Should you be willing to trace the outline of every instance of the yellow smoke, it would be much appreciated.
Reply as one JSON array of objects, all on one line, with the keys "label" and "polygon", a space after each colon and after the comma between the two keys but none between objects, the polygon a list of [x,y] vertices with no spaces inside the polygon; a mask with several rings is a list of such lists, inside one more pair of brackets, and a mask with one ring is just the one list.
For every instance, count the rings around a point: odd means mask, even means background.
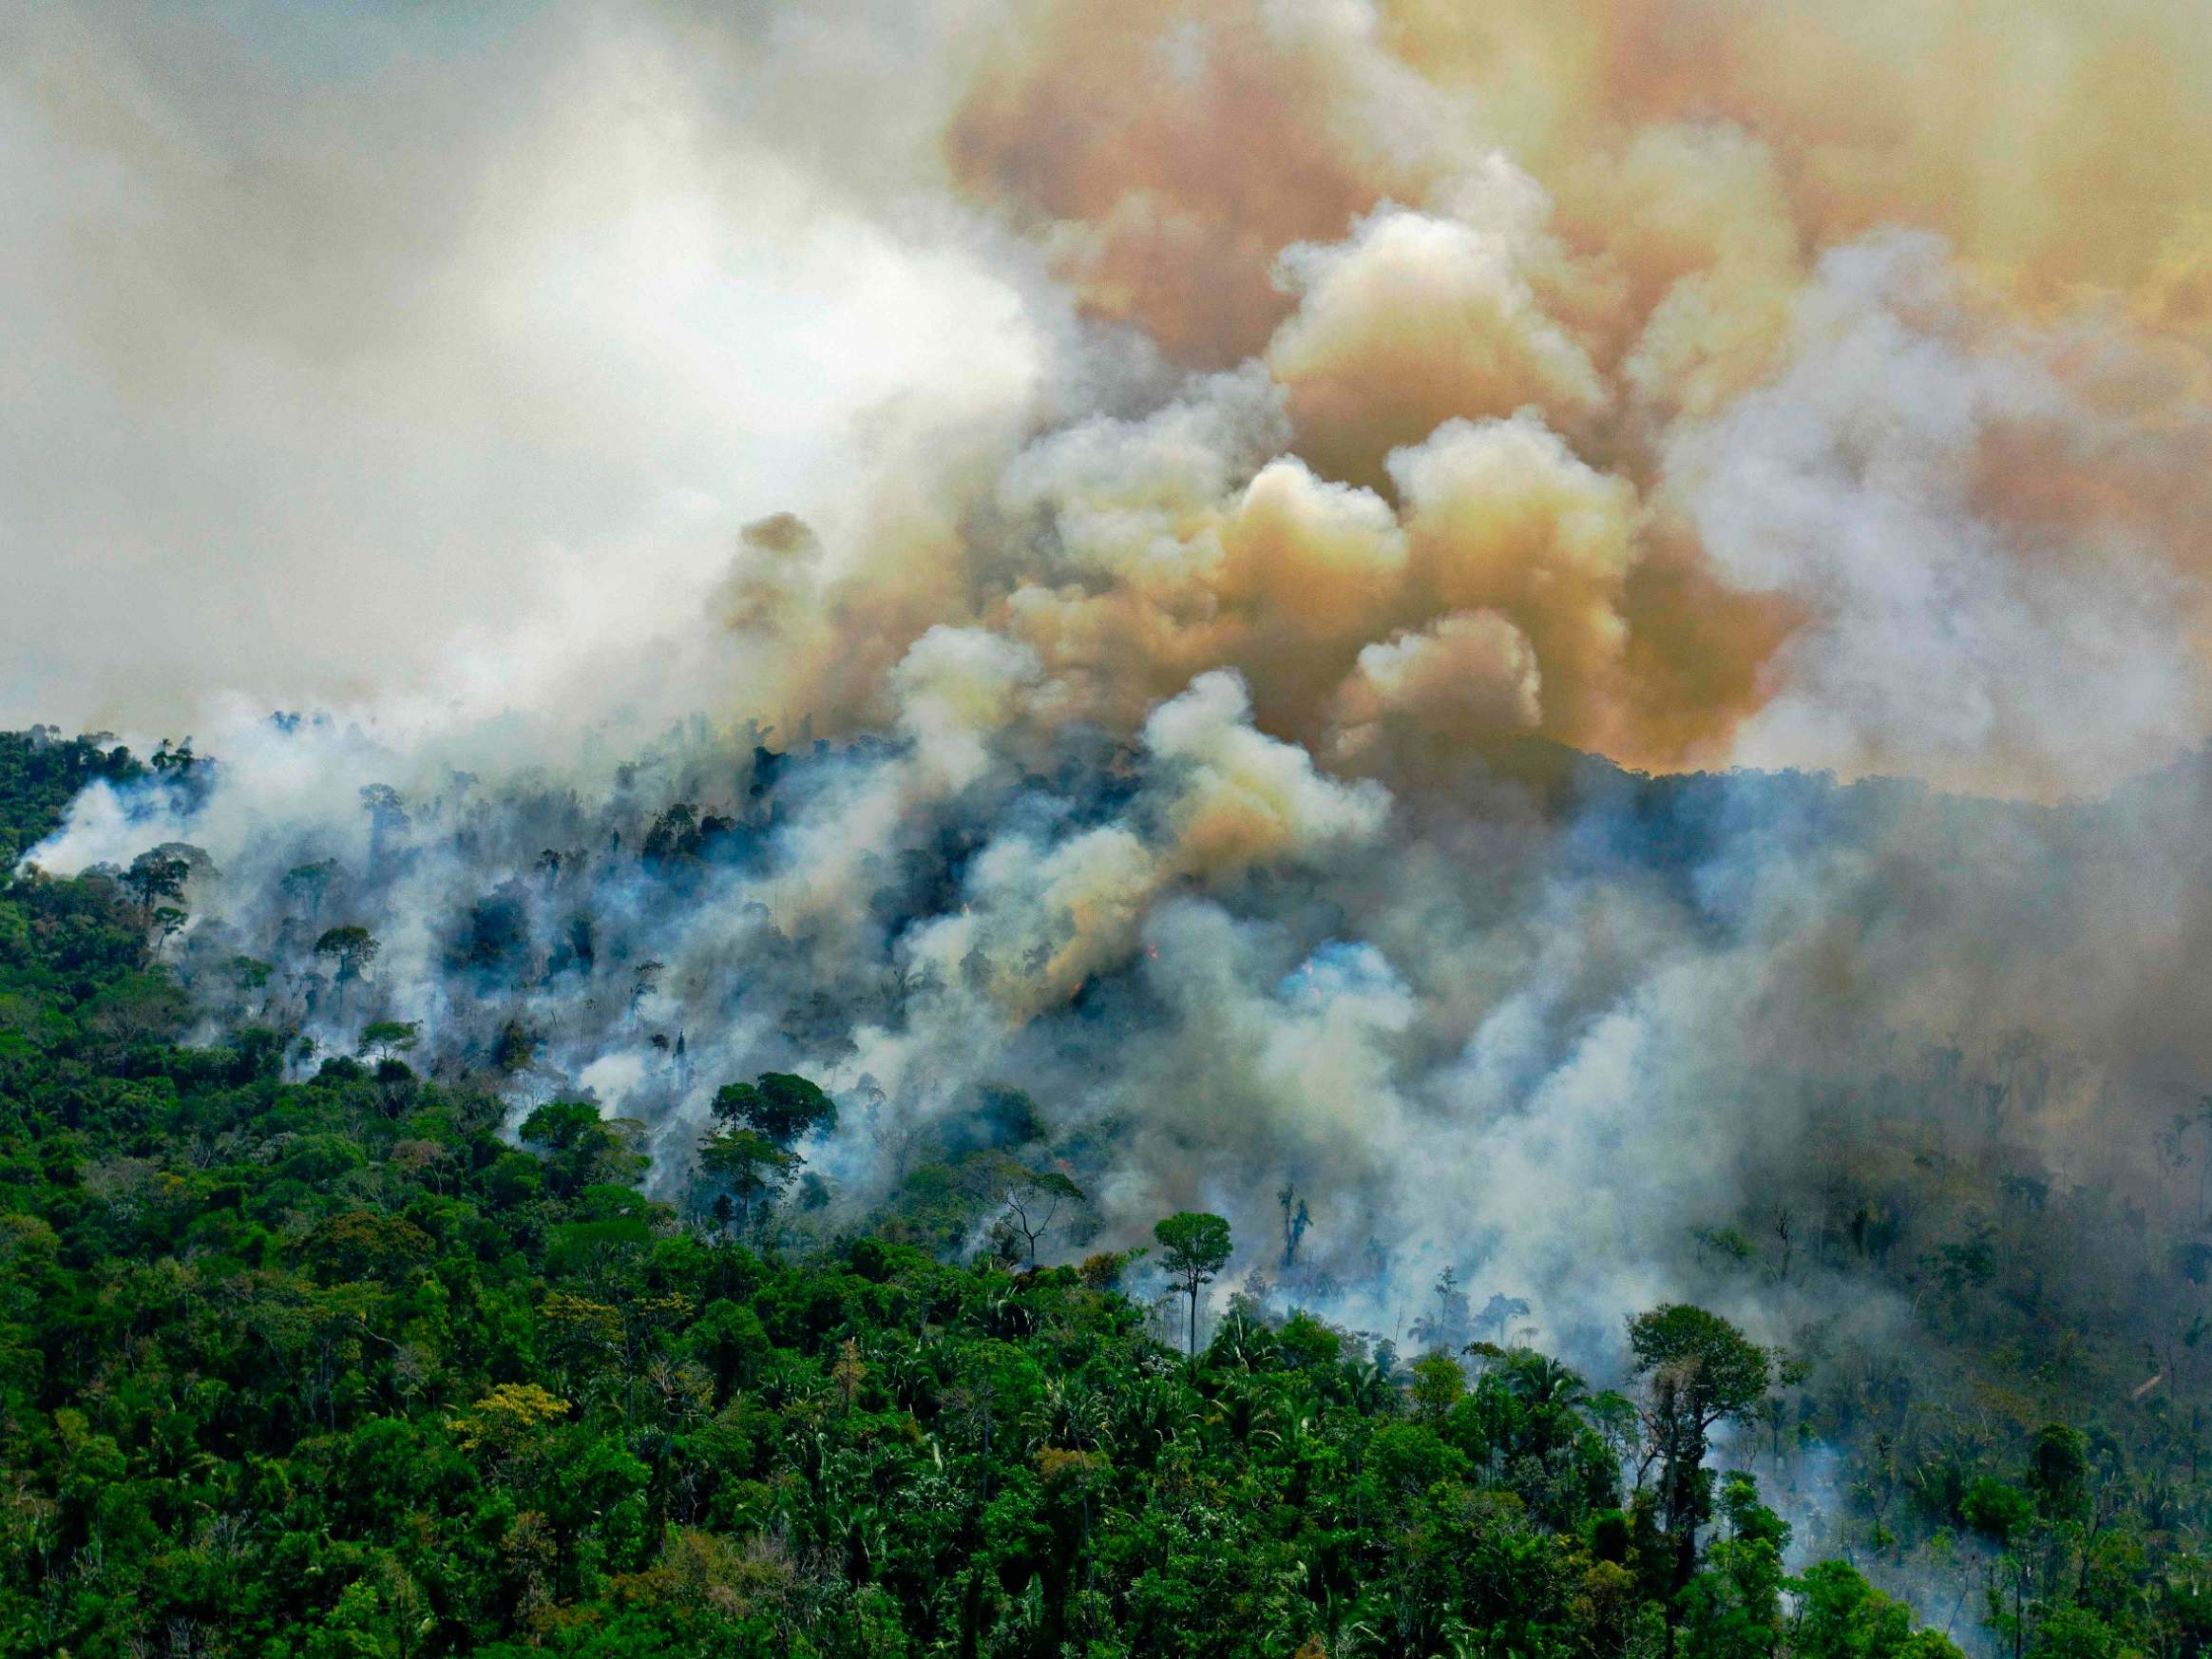
[{"label": "yellow smoke", "polygon": [[[1035,656],[1052,706],[1135,732],[1151,708],[1217,667],[1243,677],[1258,727],[1357,769],[1394,725],[1446,742],[1526,731],[1654,769],[1726,761],[1747,730],[1755,756],[1858,771],[1888,766],[1995,789],[2057,793],[2143,760],[2202,713],[2201,532],[2212,443],[2199,410],[2212,361],[2212,12],[2176,0],[1019,0],[945,122],[943,153],[959,190],[1030,243],[1087,315],[1137,333],[1192,378],[1167,411],[1061,424],[983,482],[921,486],[811,598],[787,546],[754,545],[732,609],[781,621],[789,696],[835,716],[884,716],[887,669],[934,621],[993,629]],[[1962,427],[1936,436],[1947,477],[1870,480],[1910,505],[1873,519],[1999,568],[1868,578],[1847,494],[1878,410],[1793,405],[1769,421],[1776,501],[1808,478],[1842,505],[1795,517],[1801,542],[1769,560],[1759,524],[1716,505],[1712,432],[1757,438],[1742,411],[1851,332],[1896,353],[1900,386],[1932,356],[1958,357]],[[2076,757],[2029,712],[1926,738],[1914,701],[2033,705],[2052,677],[2016,686],[2025,639],[2086,652],[2080,675],[2156,656],[2118,742]],[[1848,313],[1829,256],[1903,228],[1938,237],[1948,273],[1922,299],[1894,287]],[[1927,688],[1886,687],[1874,647],[1897,606],[1964,606],[1960,653]],[[2126,590],[2122,613],[2077,615],[2073,595]]]}]

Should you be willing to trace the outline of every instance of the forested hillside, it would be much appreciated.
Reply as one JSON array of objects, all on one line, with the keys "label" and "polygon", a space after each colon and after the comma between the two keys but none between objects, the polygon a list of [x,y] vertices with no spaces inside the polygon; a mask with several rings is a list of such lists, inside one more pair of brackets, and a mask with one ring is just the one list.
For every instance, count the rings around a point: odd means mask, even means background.
[{"label": "forested hillside", "polygon": [[[1082,1196],[1066,1175],[950,1142],[934,1149],[864,1232],[785,1226],[809,1204],[796,1144],[834,1106],[802,1077],[730,1080],[679,1206],[646,1195],[639,1126],[561,1099],[518,1113],[483,1075],[422,1076],[408,1024],[369,1021],[356,1047],[286,1081],[292,1033],[251,1024],[184,1046],[191,1009],[161,961],[160,890],[25,872],[0,897],[0,1372],[5,1383],[0,1620],[8,1653],[79,1655],[575,1653],[1152,1655],[1941,1655],[1953,1645],[1870,1585],[1915,1554],[1924,1611],[1968,1644],[2039,1655],[2197,1654],[2212,1637],[2212,1573],[2195,1545],[2205,1499],[2189,1434],[2163,1459],[2085,1425],[2024,1421],[1993,1392],[1974,1436],[1904,1451],[1884,1433],[1852,1440],[1844,1559],[1802,1565],[1759,1483],[1800,1474],[1851,1383],[1687,1305],[1625,1309],[1624,1373],[1589,1379],[1515,1341],[1504,1322],[1463,1343],[1439,1318],[1402,1348],[1245,1295],[1203,1318],[1200,1296],[1230,1257],[1228,1224],[1199,1213],[1162,1217],[1150,1249],[1053,1266],[1056,1202]],[[20,842],[45,830],[77,782],[132,772],[130,757],[40,735],[0,739],[1,820]],[[980,1251],[945,1244],[944,1208],[1001,1216]],[[1962,1260],[1950,1288],[1968,1300],[1987,1274]],[[1706,1249],[1749,1253],[1748,1240],[1716,1231]],[[2049,1397],[2043,1366],[2018,1393]]]},{"label": "forested hillside", "polygon": [[2212,4],[2205,0],[571,0],[104,1],[0,10],[0,1659],[2212,1659]]}]

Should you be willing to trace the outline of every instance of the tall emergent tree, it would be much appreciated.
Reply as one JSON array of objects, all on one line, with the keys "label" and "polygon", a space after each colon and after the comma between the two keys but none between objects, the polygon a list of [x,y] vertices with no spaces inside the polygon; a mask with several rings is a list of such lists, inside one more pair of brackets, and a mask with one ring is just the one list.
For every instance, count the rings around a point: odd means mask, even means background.
[{"label": "tall emergent tree", "polygon": [[727,1083],[718,1090],[711,1106],[715,1116],[724,1123],[741,1125],[787,1150],[810,1133],[834,1131],[838,1119],[834,1101],[811,1080],[793,1074],[765,1073],[751,1083]]},{"label": "tall emergent tree", "polygon": [[419,1042],[419,1023],[414,1021],[378,1020],[364,1025],[357,1041],[356,1054],[365,1057],[373,1053],[379,1060],[388,1060],[413,1050]]},{"label": "tall emergent tree", "polygon": [[319,920],[323,900],[339,868],[334,858],[294,866],[282,879],[279,887],[288,899],[306,906],[311,923]]},{"label": "tall emergent tree", "polygon": [[1283,1213],[1283,1238],[1282,1269],[1287,1273],[1295,1268],[1298,1249],[1311,1223],[1306,1203],[1297,1193],[1294,1186],[1287,1182],[1278,1192],[1277,1200]]},{"label": "tall emergent tree", "polygon": [[812,1081],[793,1074],[767,1073],[749,1083],[728,1083],[717,1090],[711,1106],[715,1126],[700,1139],[698,1168],[712,1185],[721,1189],[715,1213],[741,1231],[793,1181],[804,1163],[794,1145],[811,1132],[834,1130],[838,1116],[833,1100]]},{"label": "tall emergent tree", "polygon": [[993,1230],[1010,1260],[1019,1252],[1032,1268],[1037,1266],[1037,1243],[1051,1230],[1062,1211],[1087,1202],[1085,1192],[1066,1173],[1055,1169],[1032,1169],[1009,1155],[994,1162],[1001,1176],[1000,1200],[1003,1208]]},{"label": "tall emergent tree", "polygon": [[371,824],[369,861],[372,868],[381,864],[391,836],[409,828],[410,821],[402,796],[389,785],[375,784],[360,788],[358,796]]},{"label": "tall emergent tree", "polygon": [[1711,1515],[1713,1477],[1703,1467],[1710,1431],[1723,1421],[1747,1419],[1766,1398],[1776,1377],[1777,1355],[1752,1343],[1725,1319],[1694,1306],[1670,1303],[1630,1319],[1628,1333],[1636,1373],[1646,1384],[1640,1410],[1646,1440],[1644,1471],[1657,1463],[1662,1519],[1675,1554],[1671,1589],[1677,1595],[1696,1573],[1696,1528]]},{"label": "tall emergent tree", "polygon": [[316,956],[332,958],[335,963],[337,983],[344,984],[359,979],[380,950],[380,944],[365,927],[357,925],[346,925],[325,930],[315,943],[314,951]]},{"label": "tall emergent tree", "polygon": [[189,861],[178,851],[164,846],[139,854],[121,877],[121,884],[138,908],[141,926],[149,928],[162,901],[181,898],[191,868]]},{"label": "tall emergent tree", "polygon": [[361,978],[381,948],[380,944],[366,928],[358,925],[345,925],[325,930],[316,940],[313,948],[315,956],[333,960],[335,965],[334,981],[340,1008],[345,1006],[347,986]]},{"label": "tall emergent tree", "polygon": [[1215,1278],[1230,1260],[1232,1247],[1230,1225],[1224,1217],[1209,1212],[1183,1211],[1155,1223],[1154,1235],[1162,1249],[1164,1268],[1189,1298],[1189,1352],[1194,1363],[1198,1295],[1202,1287]]}]

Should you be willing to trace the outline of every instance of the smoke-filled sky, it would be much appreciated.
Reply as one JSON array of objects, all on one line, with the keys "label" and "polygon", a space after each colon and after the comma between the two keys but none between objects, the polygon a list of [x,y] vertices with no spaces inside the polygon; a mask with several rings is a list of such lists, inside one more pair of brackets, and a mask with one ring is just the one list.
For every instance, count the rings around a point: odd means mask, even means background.
[{"label": "smoke-filled sky", "polygon": [[[1083,1159],[1109,1238],[1135,1239],[1165,1205],[1208,1203],[1264,1233],[1283,1180],[1312,1195],[1312,1259],[1362,1318],[1450,1262],[1536,1301],[1553,1332],[1611,1330],[1623,1308],[1682,1286],[1687,1231],[1766,1202],[1840,1146],[1931,1146],[2154,1195],[2152,1139],[2208,1053],[2199,772],[2169,769],[2212,723],[2205,532],[2212,480],[2212,10],[2187,0],[967,0],[948,6],[42,7],[1,24],[0,717],[196,738],[224,764],[205,800],[94,790],[38,862],[66,870],[181,839],[210,853],[174,959],[212,1001],[240,950],[278,963],[278,1012],[335,1043],[371,1014],[424,1020],[429,1052],[481,1061],[505,1022],[534,1033],[542,1077],[650,1120],[675,1170],[715,1082],[782,1065],[838,1090],[847,1124],[812,1155],[862,1202],[888,1190],[901,1126],[953,1121],[987,1084],[1025,1087]],[[677,799],[734,820],[696,868],[639,864],[645,827]],[[340,915],[385,943],[368,989],[335,995],[305,942]],[[1649,793],[1533,739],[1653,772],[1747,770]],[[770,775],[751,756],[759,727],[828,739]],[[340,872],[310,909],[282,875],[324,857]],[[1836,791],[1774,770],[1903,778]],[[407,818],[363,813],[362,785],[396,788]],[[277,733],[271,708],[329,712],[329,725]]]},{"label": "smoke-filled sky", "polygon": [[[2212,333],[2212,17],[2185,0],[1798,0],[1457,4],[1364,0],[968,4],[935,8],[136,6],[17,8],[2,40],[0,540],[10,574],[0,716],[159,731],[205,719],[208,698],[365,707],[388,719],[690,706],[850,725],[887,717],[888,669],[930,624],[980,625],[1029,652],[1070,700],[1135,719],[1211,667],[1244,675],[1263,728],[1354,758],[1387,721],[1525,728],[1644,767],[1729,761],[1900,772],[2020,794],[2092,790],[2197,740],[2206,724],[2202,532],[2212,454],[2202,396]],[[812,531],[796,550],[742,542],[742,525],[788,510]]]},{"label": "smoke-filled sky", "polygon": [[[732,18],[724,30],[622,7],[162,5],[10,8],[0,33],[0,306],[8,364],[0,382],[0,544],[12,601],[0,609],[0,716],[167,730],[212,693],[304,703],[419,696],[439,706],[557,703],[583,658],[693,622],[742,522],[789,507],[833,524],[917,429],[998,417],[1021,401],[1039,371],[1038,319],[948,203],[869,199],[770,109],[840,54],[826,39],[779,66],[769,17]],[[898,43],[863,29],[885,86],[920,95]]]}]

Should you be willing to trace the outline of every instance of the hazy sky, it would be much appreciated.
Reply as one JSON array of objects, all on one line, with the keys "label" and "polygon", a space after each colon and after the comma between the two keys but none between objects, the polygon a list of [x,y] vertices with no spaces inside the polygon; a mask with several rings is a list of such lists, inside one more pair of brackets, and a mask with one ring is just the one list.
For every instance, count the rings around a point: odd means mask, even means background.
[{"label": "hazy sky", "polygon": [[716,36],[728,58],[705,62],[677,30],[616,8],[121,6],[13,8],[0,33],[0,719],[162,731],[189,723],[195,699],[226,687],[287,705],[466,676],[455,637],[538,632],[551,658],[571,622],[648,633],[698,598],[747,520],[785,507],[831,523],[864,471],[853,422],[919,389],[1019,388],[1031,352],[1017,298],[952,238],[918,222],[892,233],[750,132],[771,113],[767,95],[748,92],[742,30]]},{"label": "hazy sky", "polygon": [[[932,626],[977,627],[1035,655],[1065,701],[1132,728],[1211,668],[1244,676],[1260,727],[1349,765],[1399,722],[1443,745],[1504,723],[1641,766],[1806,766],[2046,796],[2100,789],[2201,740],[2212,716],[2203,526],[2212,511],[2212,9],[2183,1],[1991,0],[985,0],[839,7],[587,0],[543,6],[117,4],[20,8],[0,29],[0,719],[216,734],[206,709],[326,705],[445,720],[646,705],[872,724],[896,717],[889,671]],[[789,509],[813,526],[804,557],[741,542],[743,524]]]}]

